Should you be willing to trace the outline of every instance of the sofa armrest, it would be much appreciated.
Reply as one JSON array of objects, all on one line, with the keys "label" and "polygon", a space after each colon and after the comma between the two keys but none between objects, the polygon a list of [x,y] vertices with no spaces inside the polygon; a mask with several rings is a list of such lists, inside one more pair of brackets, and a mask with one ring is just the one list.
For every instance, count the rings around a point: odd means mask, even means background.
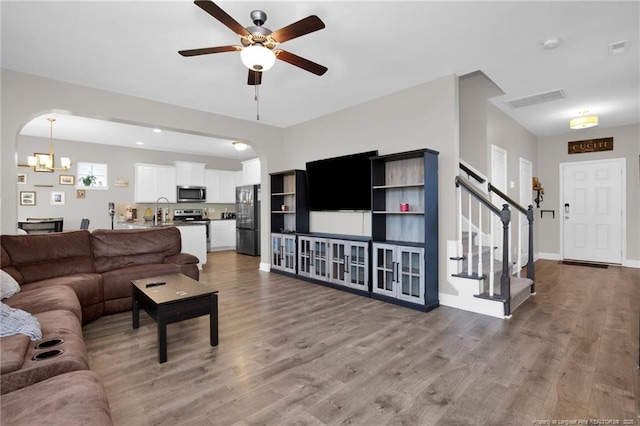
[{"label": "sofa armrest", "polygon": [[164,259],[164,263],[167,264],[185,265],[192,264],[197,264],[200,260],[194,255],[186,253],[179,253],[172,255],[168,256]]},{"label": "sofa armrest", "polygon": [[22,334],[16,334],[9,336],[3,337],[0,339],[1,357],[1,362],[0,373],[3,374],[15,371],[21,368],[24,362],[25,354],[27,351],[30,344],[29,336]]}]

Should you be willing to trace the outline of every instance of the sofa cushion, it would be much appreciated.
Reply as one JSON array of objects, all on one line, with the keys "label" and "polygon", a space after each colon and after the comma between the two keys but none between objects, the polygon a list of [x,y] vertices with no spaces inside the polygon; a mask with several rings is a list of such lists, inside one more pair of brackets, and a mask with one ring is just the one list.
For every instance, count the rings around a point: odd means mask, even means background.
[{"label": "sofa cushion", "polygon": [[[88,357],[83,339],[81,325],[76,316],[70,312],[61,310],[45,312],[35,315],[42,327],[42,339],[28,345],[23,360],[22,366],[17,370],[0,375],[1,394],[5,394],[67,372],[79,370],[89,370]],[[63,350],[62,354],[39,361],[33,359],[34,355],[53,350]],[[36,347],[38,343],[53,339],[60,338],[64,341],[56,346],[42,349]]]},{"label": "sofa cushion", "polygon": [[21,334],[15,334],[15,335],[4,337],[0,339],[0,374],[4,374],[16,370],[23,366],[25,354],[31,341],[28,336]]},{"label": "sofa cushion", "polygon": [[85,273],[58,277],[22,285],[22,291],[27,292],[40,291],[50,287],[63,285],[72,288],[76,295],[82,308],[82,322],[85,323],[92,321],[100,317],[103,312],[103,288],[101,275],[94,273]]},{"label": "sofa cushion", "polygon": [[66,310],[71,312],[77,317],[79,321],[82,321],[82,308],[74,290],[70,286],[62,285],[56,285],[39,288],[35,291],[25,291],[16,295],[10,299],[3,301],[8,305],[12,307],[22,309],[32,314],[36,314],[53,310]]},{"label": "sofa cushion", "polygon": [[160,275],[171,274],[180,272],[180,266],[173,264],[147,264],[127,267],[113,270],[102,273],[103,283],[103,288],[105,301],[132,296],[132,287],[131,280]]},{"label": "sofa cushion", "polygon": [[16,294],[20,291],[20,287],[18,283],[15,278],[3,270],[0,269],[0,300],[2,299],[9,298]]},{"label": "sofa cushion", "polygon": [[109,426],[113,424],[110,414],[108,401],[102,384],[96,374],[90,371],[76,371],[57,376],[41,382],[36,386],[31,386],[3,395],[0,413],[3,424],[18,426],[36,425],[83,426],[87,425],[102,426]]},{"label": "sofa cushion", "polygon": [[29,283],[64,276],[95,272],[91,251],[91,234],[87,231],[77,231],[60,233],[19,235],[2,235],[0,242],[10,259],[10,269],[3,264],[3,268],[9,273],[21,284]]},{"label": "sofa cushion", "polygon": [[162,264],[167,257],[181,252],[181,233],[176,227],[167,227],[163,228],[120,230],[94,230],[91,237],[96,272],[100,273],[139,265]]}]

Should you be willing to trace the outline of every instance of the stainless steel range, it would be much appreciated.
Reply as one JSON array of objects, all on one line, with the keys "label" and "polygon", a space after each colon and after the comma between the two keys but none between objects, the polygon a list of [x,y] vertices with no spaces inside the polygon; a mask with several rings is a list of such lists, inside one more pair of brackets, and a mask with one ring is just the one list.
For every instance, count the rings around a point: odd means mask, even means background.
[{"label": "stainless steel range", "polygon": [[196,224],[204,224],[206,232],[206,243],[207,251],[210,251],[210,219],[206,218],[203,213],[203,209],[175,209],[173,212],[173,222],[180,222]]}]

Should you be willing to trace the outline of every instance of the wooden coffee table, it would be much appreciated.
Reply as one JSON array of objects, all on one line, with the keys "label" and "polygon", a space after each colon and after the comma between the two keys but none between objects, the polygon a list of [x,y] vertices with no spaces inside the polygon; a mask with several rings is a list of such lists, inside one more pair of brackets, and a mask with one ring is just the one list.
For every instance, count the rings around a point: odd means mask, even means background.
[{"label": "wooden coffee table", "polygon": [[141,308],[145,311],[156,321],[158,330],[158,357],[159,363],[167,362],[167,342],[166,325],[172,323],[204,315],[210,315],[210,346],[218,346],[218,326],[217,291],[183,274],[174,274],[157,276],[131,281],[132,285],[133,306],[132,313],[132,325],[135,330],[139,327],[139,309]]}]

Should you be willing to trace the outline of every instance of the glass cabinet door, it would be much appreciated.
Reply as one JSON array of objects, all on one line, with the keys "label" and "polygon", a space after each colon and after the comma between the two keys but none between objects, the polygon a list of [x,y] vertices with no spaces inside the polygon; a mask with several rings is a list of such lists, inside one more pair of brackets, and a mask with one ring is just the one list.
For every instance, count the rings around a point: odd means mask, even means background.
[{"label": "glass cabinet door", "polygon": [[328,265],[328,254],[329,244],[327,240],[316,239],[313,243],[313,276],[319,278],[327,278],[329,270]]},{"label": "glass cabinet door", "polygon": [[366,244],[351,243],[348,257],[347,259],[349,275],[348,280],[348,284],[352,287],[367,290],[368,282],[368,252]]},{"label": "glass cabinet door", "polygon": [[287,271],[295,273],[296,271],[296,241],[295,236],[284,236],[284,266]]},{"label": "glass cabinet door", "polygon": [[312,259],[312,239],[310,238],[299,237],[299,252],[298,272],[300,275],[311,276],[311,269],[313,264]]},{"label": "glass cabinet door", "polygon": [[399,267],[399,280],[400,284],[398,298],[413,302],[420,303],[424,303],[424,284],[423,280],[424,262],[424,249],[420,248],[398,247]]},{"label": "glass cabinet door", "polygon": [[395,259],[395,246],[384,244],[374,244],[374,266],[373,289],[374,292],[392,297],[396,297],[395,286],[396,264]]},{"label": "glass cabinet door", "polygon": [[332,241],[331,244],[330,265],[331,273],[330,277],[332,282],[341,283],[345,283],[345,274],[346,270],[345,263],[345,255],[346,243],[342,242]]},{"label": "glass cabinet door", "polygon": [[271,261],[272,267],[281,268],[282,266],[282,258],[283,254],[282,237],[281,235],[272,235],[272,257]]},{"label": "glass cabinet door", "polygon": [[292,273],[296,273],[296,237],[291,235],[276,234],[272,234],[271,238],[272,242],[271,247],[271,267],[277,269]]}]

